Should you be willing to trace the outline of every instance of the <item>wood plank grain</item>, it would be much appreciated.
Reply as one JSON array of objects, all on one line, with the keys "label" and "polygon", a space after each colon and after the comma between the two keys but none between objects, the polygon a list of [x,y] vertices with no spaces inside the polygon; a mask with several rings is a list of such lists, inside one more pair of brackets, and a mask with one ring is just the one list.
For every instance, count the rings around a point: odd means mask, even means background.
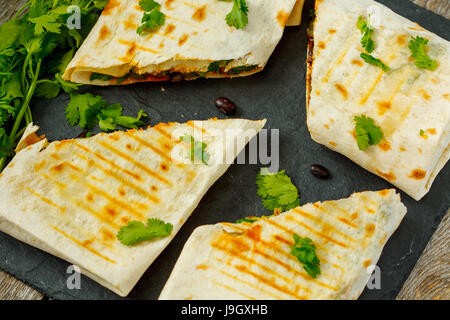
[{"label": "wood plank grain", "polygon": [[[448,245],[450,230],[450,211],[446,216],[430,242],[404,286],[397,299],[450,299],[450,249]],[[37,300],[45,298],[42,294],[21,282],[6,274],[0,271],[0,300],[5,299],[10,299],[21,300],[28,299]],[[410,0],[418,5],[442,15],[450,19],[450,0]],[[27,0],[0,0],[0,24],[12,17],[15,13]]]},{"label": "wood plank grain", "polygon": [[450,210],[449,210],[416,265],[397,298],[399,300],[450,300],[450,252],[449,248],[450,234]]}]

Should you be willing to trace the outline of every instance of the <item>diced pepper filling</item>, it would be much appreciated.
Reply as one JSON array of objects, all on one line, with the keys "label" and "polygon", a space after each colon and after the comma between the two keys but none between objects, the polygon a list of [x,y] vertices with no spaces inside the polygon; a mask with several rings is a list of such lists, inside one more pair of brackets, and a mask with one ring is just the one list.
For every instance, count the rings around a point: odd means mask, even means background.
[{"label": "diced pepper filling", "polygon": [[260,67],[257,65],[252,65],[235,67],[225,71],[226,67],[232,60],[224,60],[222,61],[217,61],[213,62],[208,66],[208,70],[204,72],[179,73],[179,72],[164,71],[157,74],[143,74],[141,75],[131,72],[122,77],[116,77],[99,73],[92,73],[90,77],[90,81],[100,80],[107,82],[114,80],[116,84],[122,84],[125,80],[146,81],[156,81],[181,80],[186,79],[188,80],[205,77],[208,75],[229,75],[231,76],[253,71]]}]

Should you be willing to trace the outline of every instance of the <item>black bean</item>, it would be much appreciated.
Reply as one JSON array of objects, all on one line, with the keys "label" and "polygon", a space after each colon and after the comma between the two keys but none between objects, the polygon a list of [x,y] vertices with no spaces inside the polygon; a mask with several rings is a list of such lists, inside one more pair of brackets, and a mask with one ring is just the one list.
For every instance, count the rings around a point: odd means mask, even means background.
[{"label": "black bean", "polygon": [[215,102],[216,107],[220,109],[221,111],[227,115],[232,115],[236,113],[236,105],[229,99],[224,97],[220,97],[216,99]]},{"label": "black bean", "polygon": [[311,173],[316,177],[321,179],[325,179],[329,178],[330,175],[328,169],[322,166],[317,164],[313,164],[310,169]]},{"label": "black bean", "polygon": [[180,82],[184,80],[184,76],[182,74],[178,73],[174,73],[172,74],[171,75],[171,82],[175,83]]}]

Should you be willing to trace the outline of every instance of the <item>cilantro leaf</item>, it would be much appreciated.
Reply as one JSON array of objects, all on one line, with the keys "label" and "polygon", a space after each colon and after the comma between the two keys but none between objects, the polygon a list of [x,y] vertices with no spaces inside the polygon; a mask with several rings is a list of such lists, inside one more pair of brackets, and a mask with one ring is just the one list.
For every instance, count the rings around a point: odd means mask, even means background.
[{"label": "cilantro leaf", "polygon": [[220,69],[227,66],[231,61],[232,60],[221,60],[219,61],[215,61],[209,64],[207,72],[220,72]]},{"label": "cilantro leaf", "polygon": [[201,160],[205,165],[208,165],[208,162],[210,158],[210,154],[205,150],[207,146],[204,142],[195,141],[194,137],[186,133],[183,137],[179,138],[186,143],[190,144],[190,150],[188,154],[188,156],[191,160],[193,162],[197,159]]},{"label": "cilantro leaf", "polygon": [[244,219],[240,219],[235,222],[236,224],[245,223],[254,223],[258,221],[260,219],[254,218],[242,218]]},{"label": "cilantro leaf", "polygon": [[290,177],[286,175],[284,170],[277,173],[269,173],[267,169],[263,170],[257,175],[256,182],[258,188],[257,193],[262,199],[263,206],[268,210],[273,211],[278,208],[283,212],[290,210],[300,205],[298,189],[293,184]]},{"label": "cilantro leaf", "polygon": [[156,9],[149,13],[144,13],[144,15],[142,19],[142,24],[137,30],[138,35],[143,35],[149,32],[153,32],[155,31],[161,26],[165,23],[165,15],[160,11]]},{"label": "cilantro leaf", "polygon": [[362,32],[363,36],[361,40],[362,47],[365,48],[368,53],[372,53],[374,50],[375,45],[374,42],[371,37],[374,32],[374,29],[370,28],[369,24],[365,17],[364,16],[360,16],[357,23],[357,28]]},{"label": "cilantro leaf", "polygon": [[107,132],[113,131],[117,129],[117,124],[115,123],[113,118],[101,118],[100,116],[99,122],[99,126],[102,131]]},{"label": "cilantro leaf", "polygon": [[149,12],[156,8],[157,9],[161,8],[160,7],[160,4],[157,2],[153,0],[140,0],[139,3],[140,8],[144,10],[145,12]]},{"label": "cilantro leaf", "polygon": [[291,248],[291,254],[297,258],[299,262],[303,265],[303,267],[308,274],[313,278],[317,278],[317,276],[321,274],[320,265],[320,261],[317,256],[316,252],[316,248],[311,239],[307,238],[303,238],[294,233],[294,244]]},{"label": "cilantro leaf", "polygon": [[233,26],[237,29],[243,29],[248,23],[248,8],[247,4],[245,0],[233,0],[233,7],[231,11],[226,17],[226,21],[229,26]]},{"label": "cilantro leaf", "polygon": [[123,116],[119,116],[114,119],[114,120],[116,124],[129,129],[136,129],[140,126],[144,125],[144,123],[141,119],[148,116],[142,109],[138,113],[137,117]]},{"label": "cilantro leaf", "polygon": [[409,48],[411,52],[411,57],[416,58],[415,65],[420,68],[427,69],[433,71],[437,69],[438,64],[437,60],[432,60],[426,52],[425,46],[428,44],[429,40],[425,39],[421,37],[417,36],[412,38],[409,43]]},{"label": "cilantro leaf", "polygon": [[355,117],[354,120],[356,125],[355,128],[357,138],[357,142],[359,149],[363,151],[367,149],[371,145],[375,145],[380,143],[384,136],[384,135],[380,127],[376,126],[373,119],[363,115],[360,117]]},{"label": "cilantro leaf", "polygon": [[39,83],[36,88],[35,92],[36,96],[41,97],[48,99],[51,99],[57,97],[60,92],[61,87],[59,83],[48,80],[45,82]]},{"label": "cilantro leaf", "polygon": [[173,225],[165,222],[158,219],[149,219],[146,226],[144,223],[136,221],[129,222],[127,226],[121,227],[117,235],[117,239],[123,244],[127,246],[131,246],[139,242],[153,240],[159,238],[166,237],[170,235],[173,229]]},{"label": "cilantro leaf", "polygon": [[380,60],[376,58],[371,55],[365,53],[361,53],[361,58],[366,62],[372,65],[379,67],[385,72],[389,71],[390,69],[390,67],[386,65]]},{"label": "cilantro leaf", "polygon": [[61,28],[63,24],[62,23],[57,21],[59,17],[57,15],[53,14],[48,14],[39,17],[33,18],[29,18],[28,20],[33,23],[35,24],[35,33],[36,35],[40,35],[44,33],[45,31],[53,33],[61,33],[60,28]]},{"label": "cilantro leaf", "polygon": [[68,123],[72,126],[78,125],[83,128],[92,128],[96,124],[97,120],[97,114],[100,112],[101,108],[107,105],[106,101],[100,96],[94,96],[89,93],[84,94],[71,94],[71,98],[70,102],[66,108],[66,119]]},{"label": "cilantro leaf", "polygon": [[113,79],[115,77],[107,75],[98,73],[92,73],[90,77],[90,81],[99,80],[105,81],[109,81]]}]

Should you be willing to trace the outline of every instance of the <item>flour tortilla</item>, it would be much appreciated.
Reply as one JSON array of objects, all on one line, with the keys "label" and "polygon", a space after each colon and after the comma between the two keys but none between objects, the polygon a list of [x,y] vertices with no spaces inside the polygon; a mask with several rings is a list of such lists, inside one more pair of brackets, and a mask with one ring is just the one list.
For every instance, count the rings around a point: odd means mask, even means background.
[{"label": "flour tortilla", "polygon": [[286,26],[298,26],[301,24],[302,12],[303,12],[304,0],[297,0],[293,10],[292,9],[291,15],[287,21]]},{"label": "flour tortilla", "polygon": [[[232,10],[233,2],[204,0],[192,1],[161,1],[161,10],[166,16],[165,24],[156,32],[143,36],[138,35],[136,31],[144,14],[135,0],[110,0],[93,29],[66,69],[63,79],[77,83],[103,85],[122,85],[138,82],[168,80],[167,72],[184,74],[186,79],[194,79],[200,76],[209,78],[245,76],[262,70],[281,38],[286,24],[296,4],[295,11],[289,23],[299,23],[303,0],[247,0],[249,10],[248,17],[249,23],[244,29],[237,29],[226,24],[225,17]],[[212,62],[230,60],[222,72],[208,72],[208,67]],[[91,79],[92,72],[115,77],[107,80]],[[247,70],[236,73],[229,70],[238,67],[251,67]],[[203,75],[197,74],[207,72]]]},{"label": "flour tortilla", "polygon": [[[221,300],[252,299],[262,300],[275,299],[358,299],[371,275],[369,267],[376,264],[386,242],[399,225],[406,212],[406,207],[401,203],[399,195],[393,190],[384,190],[379,192],[369,192],[357,193],[346,199],[308,204],[277,216],[263,218],[252,224],[247,222],[238,224],[224,223],[199,227],[193,233],[187,242],[160,296],[161,300],[184,299],[217,299]],[[309,238],[314,242],[320,263],[321,274],[314,279],[310,277],[296,258],[290,254],[290,247],[293,243],[293,234]]]},{"label": "flour tortilla", "polygon": [[[35,138],[29,139],[39,127],[30,124],[21,143],[21,148],[8,166],[0,175],[0,230],[18,239],[79,266],[83,273],[121,296],[128,294],[145,271],[169,243],[196,207],[203,196],[210,187],[226,170],[248,141],[260,131],[266,121],[224,120],[195,121],[184,124],[173,123],[161,124],[149,129],[98,135],[87,139],[69,140],[49,143],[45,138],[37,142]],[[134,220],[146,222],[148,218],[157,218],[174,225],[173,233],[168,237],[140,243],[130,248],[122,244],[115,238],[119,228]],[[206,143],[206,150],[211,156],[207,164],[193,163],[187,156],[191,147],[179,139],[185,134],[190,134],[197,140]],[[219,161],[229,152],[230,162]],[[34,141],[30,145],[25,141]]]},{"label": "flour tortilla", "polygon": [[[314,24],[314,46],[308,72],[308,93],[307,122],[312,139],[346,156],[364,168],[394,184],[418,201],[429,191],[434,180],[450,157],[449,143],[450,135],[450,43],[416,24],[398,15],[379,3],[368,0],[324,0],[316,2],[316,20]],[[363,50],[361,46],[361,32],[356,26],[359,15],[366,15],[369,7],[375,8],[380,24],[374,31],[375,51],[371,54],[380,59],[393,70],[387,72],[364,62],[359,56]],[[354,117],[363,114],[374,119],[377,126],[381,127],[385,137],[379,145],[370,147],[365,151],[359,151],[356,141]],[[408,46],[410,38],[418,36],[428,39],[428,54],[439,63],[437,70],[432,71],[416,68]]]}]

